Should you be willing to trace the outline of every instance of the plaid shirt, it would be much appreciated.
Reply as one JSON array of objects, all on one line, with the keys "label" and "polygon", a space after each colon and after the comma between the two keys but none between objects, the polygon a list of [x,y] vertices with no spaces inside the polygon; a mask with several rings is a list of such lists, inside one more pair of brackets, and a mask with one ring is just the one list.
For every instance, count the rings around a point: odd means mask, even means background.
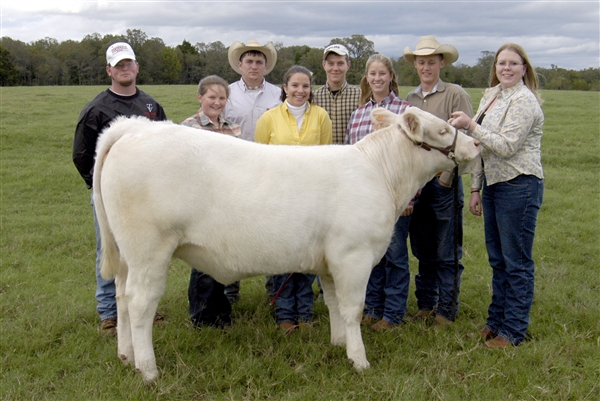
[{"label": "plaid shirt", "polygon": [[370,116],[372,110],[378,107],[383,107],[397,114],[402,114],[411,104],[401,99],[392,91],[389,96],[384,99],[381,103],[377,104],[374,102],[372,98],[365,104],[352,113],[348,127],[345,140],[345,144],[353,144],[364,138],[367,135],[373,132],[374,128]]},{"label": "plaid shirt", "polygon": [[238,138],[241,138],[241,127],[238,125],[230,122],[225,119],[221,114],[219,117],[220,128],[217,128],[214,124],[204,113],[200,108],[196,115],[190,117],[183,121],[181,125],[192,127],[194,128],[207,130],[224,134],[232,135]]},{"label": "plaid shirt", "polygon": [[351,115],[359,106],[361,92],[360,88],[344,82],[340,90],[333,94],[327,83],[315,91],[313,95],[313,104],[320,106],[327,111],[332,122],[332,144],[343,144],[345,137],[349,119]]}]

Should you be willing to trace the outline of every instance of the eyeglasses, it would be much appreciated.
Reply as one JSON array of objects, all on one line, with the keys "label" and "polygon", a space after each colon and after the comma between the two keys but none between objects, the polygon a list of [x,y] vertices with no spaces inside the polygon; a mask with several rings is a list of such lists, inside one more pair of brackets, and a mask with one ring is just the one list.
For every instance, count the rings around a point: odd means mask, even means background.
[{"label": "eyeglasses", "polygon": [[497,66],[503,68],[507,66],[511,67],[509,68],[514,68],[521,65],[524,65],[524,63],[512,62],[506,62],[502,61],[496,63]]},{"label": "eyeglasses", "polygon": [[116,64],[113,68],[119,69],[121,70],[125,68],[130,68],[134,66],[135,62],[135,61],[130,60],[128,61],[123,61]]}]

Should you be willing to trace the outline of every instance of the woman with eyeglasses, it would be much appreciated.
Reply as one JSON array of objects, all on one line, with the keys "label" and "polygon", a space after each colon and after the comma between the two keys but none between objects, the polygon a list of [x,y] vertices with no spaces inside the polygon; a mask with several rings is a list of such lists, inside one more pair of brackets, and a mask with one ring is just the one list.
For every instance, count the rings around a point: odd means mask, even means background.
[{"label": "woman with eyeglasses", "polygon": [[[467,129],[471,136],[479,140],[482,147],[483,172],[473,176],[471,188],[470,211],[475,215],[484,215],[484,228],[489,262],[493,270],[492,287],[493,293],[486,324],[480,333],[489,348],[504,348],[517,345],[525,340],[534,293],[534,272],[535,266],[532,254],[537,218],[542,202],[544,186],[541,153],[542,128],[544,120],[538,88],[537,76],[524,49],[516,44],[509,43],[500,47],[495,56],[490,75],[490,85],[480,102],[476,116],[472,119],[462,112],[452,113],[449,123],[456,127]],[[481,197],[479,191],[483,183],[483,191]]]}]

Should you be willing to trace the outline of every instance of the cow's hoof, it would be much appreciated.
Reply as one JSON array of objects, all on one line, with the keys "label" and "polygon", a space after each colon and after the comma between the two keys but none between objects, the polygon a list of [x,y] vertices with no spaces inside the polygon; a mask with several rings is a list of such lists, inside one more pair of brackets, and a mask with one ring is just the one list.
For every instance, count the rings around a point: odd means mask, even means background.
[{"label": "cow's hoof", "polygon": [[363,363],[359,363],[355,362],[352,358],[349,358],[349,361],[357,371],[361,372],[362,371],[370,368],[370,365],[368,361],[366,359]]},{"label": "cow's hoof", "polygon": [[156,383],[159,375],[157,370],[153,372],[142,372],[142,376],[144,384],[147,385],[151,385]]}]

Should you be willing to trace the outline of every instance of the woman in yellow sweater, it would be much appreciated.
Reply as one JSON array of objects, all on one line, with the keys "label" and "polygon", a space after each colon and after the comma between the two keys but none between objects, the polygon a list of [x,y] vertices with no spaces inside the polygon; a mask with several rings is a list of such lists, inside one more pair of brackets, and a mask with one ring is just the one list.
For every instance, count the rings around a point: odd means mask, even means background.
[{"label": "woman in yellow sweater", "polygon": [[[265,112],[257,121],[255,133],[255,142],[267,144],[286,145],[320,145],[332,143],[332,124],[327,112],[323,108],[311,104],[312,96],[312,73],[304,67],[295,65],[284,74],[281,95],[282,105]],[[312,316],[312,310],[314,294],[311,286],[316,276],[298,273],[294,273],[285,285],[276,300],[277,327],[287,334],[293,332],[296,328],[309,327]],[[288,278],[288,274],[273,276],[273,291],[277,292]]]}]

